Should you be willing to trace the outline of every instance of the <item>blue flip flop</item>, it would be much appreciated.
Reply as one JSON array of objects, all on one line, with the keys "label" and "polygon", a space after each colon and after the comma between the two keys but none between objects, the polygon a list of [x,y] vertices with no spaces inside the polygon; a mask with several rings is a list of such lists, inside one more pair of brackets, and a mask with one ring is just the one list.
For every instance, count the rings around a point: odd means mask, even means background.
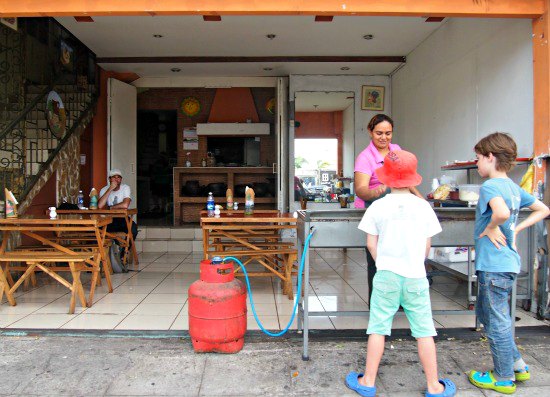
[{"label": "blue flip flop", "polygon": [[376,397],[376,387],[369,387],[359,384],[358,379],[364,376],[362,373],[358,373],[351,371],[347,376],[345,382],[347,387],[356,392],[360,395],[366,397]]},{"label": "blue flip flop", "polygon": [[445,379],[439,379],[439,383],[443,385],[445,388],[443,392],[441,393],[428,393],[426,390],[425,396],[428,397],[451,397],[455,396],[456,392],[456,387],[454,383],[449,379],[447,378],[443,378]]}]

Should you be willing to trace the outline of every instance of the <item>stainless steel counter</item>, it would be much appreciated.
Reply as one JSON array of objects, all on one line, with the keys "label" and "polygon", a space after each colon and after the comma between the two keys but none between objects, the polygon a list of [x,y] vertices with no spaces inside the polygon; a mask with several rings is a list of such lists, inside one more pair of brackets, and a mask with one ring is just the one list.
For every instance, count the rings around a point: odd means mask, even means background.
[{"label": "stainless steel counter", "polygon": [[[366,234],[357,228],[364,214],[365,209],[336,209],[334,210],[298,210],[298,219],[297,230],[299,258],[301,258],[304,244],[311,230],[316,230],[309,243],[309,248],[366,248]],[[458,246],[472,248],[474,243],[475,208],[433,208],[442,226],[442,232],[432,238],[432,247],[453,247]],[[308,316],[327,316],[334,315],[353,316],[357,315],[364,316],[368,315],[368,311],[361,311],[309,312],[308,307],[309,285],[309,252],[305,252],[303,299],[299,306],[298,317],[298,329],[303,329],[303,338],[304,342],[303,355],[304,360],[308,360]],[[529,228],[525,233],[520,234],[517,243],[518,249],[522,257],[522,268],[526,292],[516,297],[515,292],[512,301],[516,302],[516,298],[531,299],[531,294],[533,282],[531,269],[534,256],[534,243],[533,228]],[[456,263],[445,263],[433,261],[429,264],[454,275],[462,277],[468,284],[468,302],[471,309],[475,300],[475,267],[469,251],[468,260],[460,265]],[[472,314],[472,310],[434,310],[432,314]],[[523,219],[529,214],[530,210],[521,210],[519,220]],[[512,305],[512,319],[515,315],[515,305]]]}]

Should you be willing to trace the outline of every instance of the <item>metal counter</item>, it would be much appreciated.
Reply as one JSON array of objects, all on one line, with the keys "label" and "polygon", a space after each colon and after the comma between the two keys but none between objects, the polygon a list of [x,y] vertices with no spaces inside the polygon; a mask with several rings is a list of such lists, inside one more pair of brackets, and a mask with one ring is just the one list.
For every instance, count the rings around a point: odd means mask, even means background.
[{"label": "metal counter", "polygon": [[[334,210],[302,210],[298,211],[297,235],[298,239],[298,258],[301,258],[305,241],[313,227],[315,231],[310,241],[309,248],[366,248],[366,234],[357,229],[366,209],[336,209]],[[475,301],[474,284],[476,280],[474,263],[471,259],[470,249],[474,246],[474,238],[475,208],[433,208],[442,226],[442,232],[432,237],[432,247],[468,247],[468,262],[443,263],[431,260],[426,262],[439,269],[464,279],[468,284],[468,292],[469,308],[472,309]],[[305,258],[302,301],[299,306],[298,313],[298,330],[303,329],[303,359],[308,360],[308,348],[309,316],[329,316],[333,315],[350,316],[363,316],[368,315],[369,311],[352,311],[310,312],[308,306],[310,270],[309,261],[309,252],[305,252]],[[512,299],[514,303],[517,298],[530,299],[533,284],[531,268],[528,264],[532,262],[534,251],[533,226],[520,235],[517,242],[518,250],[523,253],[522,258],[522,276],[527,281],[526,294],[517,295],[514,288]],[[472,310],[434,310],[432,314],[472,314]],[[521,210],[519,216],[520,220],[526,217],[530,210]],[[515,305],[512,305],[512,318],[515,318]]]}]

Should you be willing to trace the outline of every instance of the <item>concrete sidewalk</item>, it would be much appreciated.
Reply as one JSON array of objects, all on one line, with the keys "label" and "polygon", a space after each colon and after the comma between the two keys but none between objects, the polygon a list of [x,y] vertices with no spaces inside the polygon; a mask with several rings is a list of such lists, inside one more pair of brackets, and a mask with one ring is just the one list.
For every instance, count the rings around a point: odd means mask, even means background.
[{"label": "concrete sidewalk", "polygon": [[[244,350],[234,355],[194,354],[188,337],[177,337],[173,334],[142,333],[138,334],[114,332],[98,333],[66,334],[31,331],[15,336],[5,333],[0,336],[0,396],[276,396],[357,396],[344,385],[344,377],[350,370],[362,370],[364,366],[365,340],[364,332],[338,331],[313,333],[310,348],[310,361],[301,361],[301,336],[295,333],[281,338],[268,339],[256,333],[248,334]],[[463,329],[440,333],[437,344],[440,376],[450,378],[457,384],[459,396],[498,396],[495,392],[480,391],[469,383],[464,373],[471,369],[491,369],[492,362],[487,343],[481,333]],[[411,397],[423,395],[425,384],[414,341],[404,333],[388,339],[377,382],[379,396]],[[550,396],[550,326],[518,329],[518,345],[532,372],[532,380],[525,384],[519,384],[515,396]]]}]

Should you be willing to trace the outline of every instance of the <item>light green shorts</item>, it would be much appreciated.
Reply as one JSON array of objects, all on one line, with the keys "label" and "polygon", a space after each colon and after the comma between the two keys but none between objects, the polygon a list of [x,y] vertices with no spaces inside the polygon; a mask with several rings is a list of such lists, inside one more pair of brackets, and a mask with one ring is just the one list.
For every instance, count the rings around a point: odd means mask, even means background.
[{"label": "light green shorts", "polygon": [[412,336],[416,338],[433,336],[437,335],[434,325],[432,315],[429,291],[429,283],[427,278],[407,278],[396,274],[390,271],[382,270],[377,272],[373,280],[373,290],[371,299],[369,320],[367,334],[391,335],[392,324],[394,316],[398,310],[401,304],[410,324]]}]

